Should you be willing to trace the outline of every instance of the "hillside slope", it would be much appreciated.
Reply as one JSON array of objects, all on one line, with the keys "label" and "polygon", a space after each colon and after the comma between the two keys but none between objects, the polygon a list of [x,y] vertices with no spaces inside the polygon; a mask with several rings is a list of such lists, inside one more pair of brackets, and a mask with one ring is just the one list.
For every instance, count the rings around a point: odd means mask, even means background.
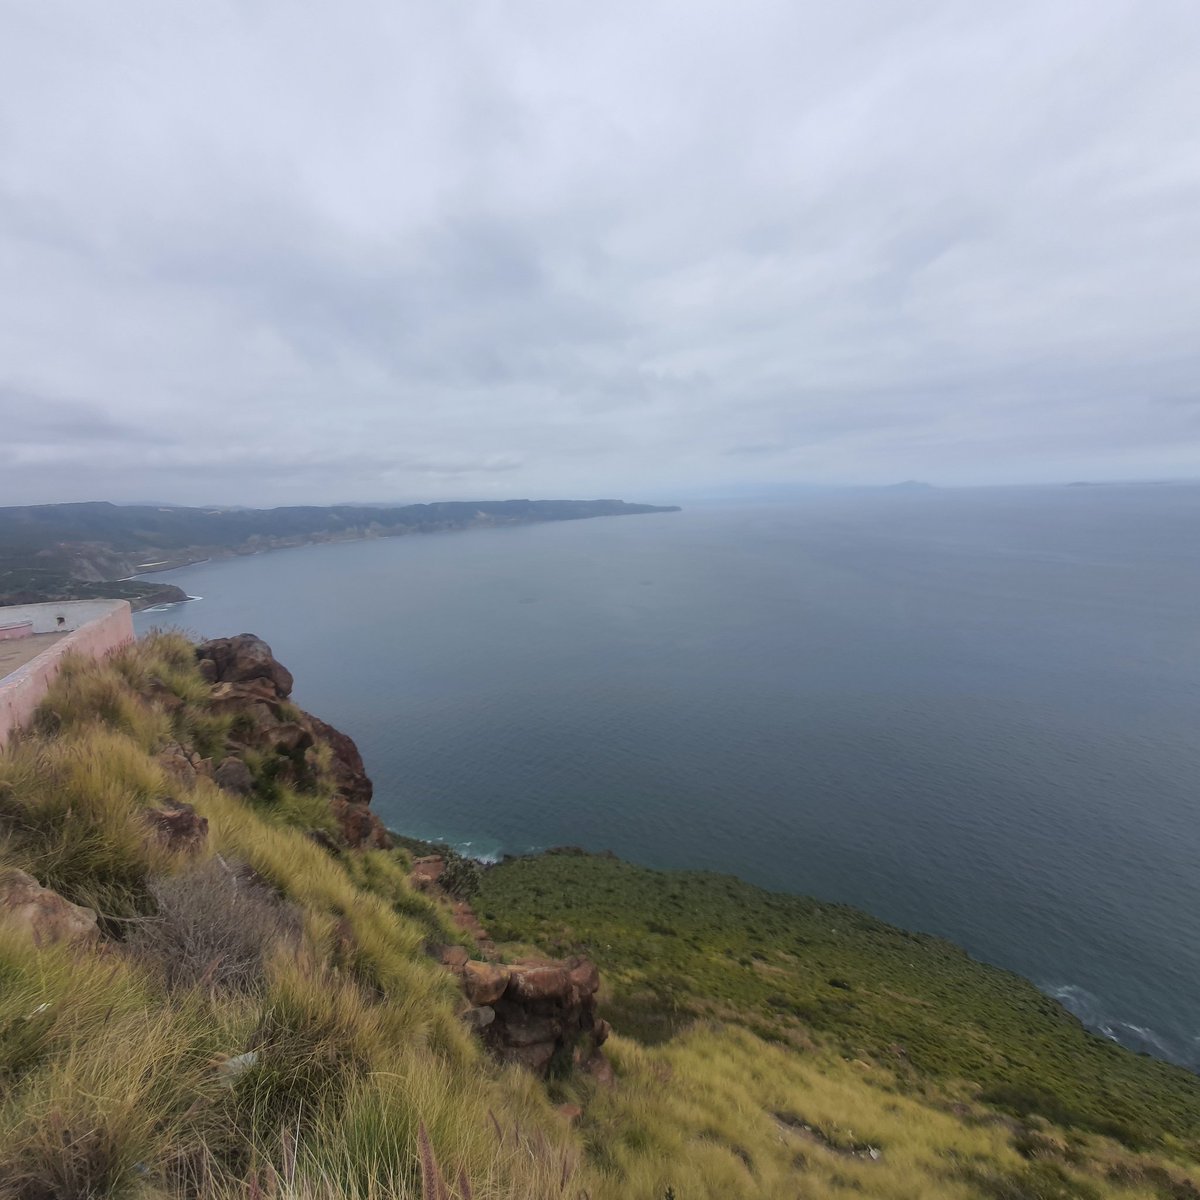
[{"label": "hillside slope", "polygon": [[[35,728],[0,754],[0,1190],[3,1200],[76,1200],[81,1197],[385,1197],[609,1200],[871,1196],[923,1200],[1195,1197],[1196,1093],[1192,1078],[1113,1048],[1111,1058],[1024,1006],[1022,987],[1006,976],[979,1012],[980,988],[951,948],[914,939],[914,974],[889,949],[902,934],[852,913],[584,857],[554,856],[485,873],[477,910],[492,922],[504,959],[527,957],[535,934],[551,953],[585,944],[606,970],[600,998],[617,1031],[605,1045],[613,1076],[573,1070],[567,1055],[546,1079],[491,1057],[463,1017],[472,1011],[442,959],[480,952],[451,922],[447,904],[410,883],[410,858],[361,815],[365,787],[342,734],[289,707],[288,681],[268,656],[159,634],[101,664],[74,661],[44,703]],[[1078,1104],[1049,1114],[1002,1094],[1007,1062],[1020,1088],[1042,1064],[1050,1090],[1070,1085]],[[863,933],[879,953],[845,955],[818,930],[826,919]],[[1104,1096],[1136,1100],[1136,1125],[1122,1109],[1106,1127],[1097,1108]]]},{"label": "hillside slope", "polygon": [[[203,560],[318,542],[481,527],[674,511],[678,509],[608,500],[523,500],[444,502],[390,507],[342,506],[302,506],[267,509],[192,508],[173,506],[114,505],[106,502],[0,507],[0,604],[115,594],[110,583],[137,574]],[[121,583],[119,598],[162,602],[164,585],[136,581]],[[182,593],[165,599],[185,599]]]}]

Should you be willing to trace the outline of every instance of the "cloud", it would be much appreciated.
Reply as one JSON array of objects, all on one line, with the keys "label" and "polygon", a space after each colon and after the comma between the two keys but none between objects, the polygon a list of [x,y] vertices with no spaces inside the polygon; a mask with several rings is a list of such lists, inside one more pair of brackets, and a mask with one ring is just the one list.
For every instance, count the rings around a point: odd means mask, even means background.
[{"label": "cloud", "polygon": [[337,12],[267,0],[190,8],[136,0],[116,8],[0,0],[0,373],[0,504],[95,497],[260,503],[519,494],[640,494],[758,482],[989,482],[1193,472],[1200,443],[1194,412],[1200,279],[1200,101],[1192,59],[1200,13],[1188,0],[1009,0],[874,3],[612,4],[413,6],[358,0]]}]

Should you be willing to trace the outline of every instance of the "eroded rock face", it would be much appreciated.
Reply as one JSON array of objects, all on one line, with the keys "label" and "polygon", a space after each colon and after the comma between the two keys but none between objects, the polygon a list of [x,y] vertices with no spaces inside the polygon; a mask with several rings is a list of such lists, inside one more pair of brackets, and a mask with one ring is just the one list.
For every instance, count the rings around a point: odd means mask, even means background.
[{"label": "eroded rock face", "polygon": [[41,945],[60,942],[92,942],[100,937],[94,910],[71,903],[55,892],[40,885],[32,876],[16,868],[0,869],[0,922],[27,932],[35,942]]},{"label": "eroded rock face", "polygon": [[303,788],[311,786],[316,777],[310,750],[321,744],[330,749],[329,768],[336,791],[330,806],[347,846],[385,848],[391,843],[381,821],[369,808],[373,790],[357,747],[350,737],[289,703],[294,678],[274,657],[269,645],[254,635],[244,634],[201,643],[196,650],[200,673],[212,686],[212,709],[233,717],[229,756],[214,770],[213,779],[228,790],[245,794],[253,789],[254,779],[239,755],[239,750],[250,749],[273,756],[277,780]]},{"label": "eroded rock face", "polygon": [[459,955],[442,954],[442,961],[460,976],[465,995],[471,1006],[463,1017],[499,1059],[524,1066],[543,1076],[557,1058],[592,1070],[594,1065],[607,1066],[599,1052],[611,1029],[595,1012],[600,973],[587,958],[573,958],[565,961],[525,960],[512,965],[474,961],[459,962]]}]

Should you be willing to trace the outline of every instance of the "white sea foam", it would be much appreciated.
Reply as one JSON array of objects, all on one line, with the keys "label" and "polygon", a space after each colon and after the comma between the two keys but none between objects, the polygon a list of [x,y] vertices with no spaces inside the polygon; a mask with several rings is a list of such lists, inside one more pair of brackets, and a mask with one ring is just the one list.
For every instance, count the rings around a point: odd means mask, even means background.
[{"label": "white sea foam", "polygon": [[[1187,1065],[1196,1065],[1196,1053],[1190,1053],[1148,1027],[1122,1020],[1106,1012],[1102,999],[1080,986],[1072,984],[1044,985],[1041,989],[1058,1001],[1090,1029],[1128,1048]],[[1192,1040],[1200,1046],[1200,1034]]]},{"label": "white sea foam", "polygon": [[205,597],[199,596],[187,596],[185,600],[165,603],[149,606],[139,611],[143,613],[149,613],[168,612],[186,603],[202,600]]}]

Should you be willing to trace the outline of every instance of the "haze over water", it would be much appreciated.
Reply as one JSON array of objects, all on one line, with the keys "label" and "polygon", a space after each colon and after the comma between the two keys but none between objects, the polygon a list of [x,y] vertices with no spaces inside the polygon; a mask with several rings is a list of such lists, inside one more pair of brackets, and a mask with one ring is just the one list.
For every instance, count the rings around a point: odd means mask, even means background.
[{"label": "haze over water", "polygon": [[259,632],[297,676],[297,701],[356,737],[376,786],[376,808],[391,827],[489,855],[574,842],[651,865],[726,870],[764,886],[848,902],[905,927],[945,934],[983,959],[1024,973],[1097,1027],[1137,1048],[1200,1066],[1200,556],[1200,486],[815,494],[784,506],[695,506],[680,513],[319,546],[206,564],[160,575],[203,600],[138,617],[140,629],[169,622],[208,636]]}]

